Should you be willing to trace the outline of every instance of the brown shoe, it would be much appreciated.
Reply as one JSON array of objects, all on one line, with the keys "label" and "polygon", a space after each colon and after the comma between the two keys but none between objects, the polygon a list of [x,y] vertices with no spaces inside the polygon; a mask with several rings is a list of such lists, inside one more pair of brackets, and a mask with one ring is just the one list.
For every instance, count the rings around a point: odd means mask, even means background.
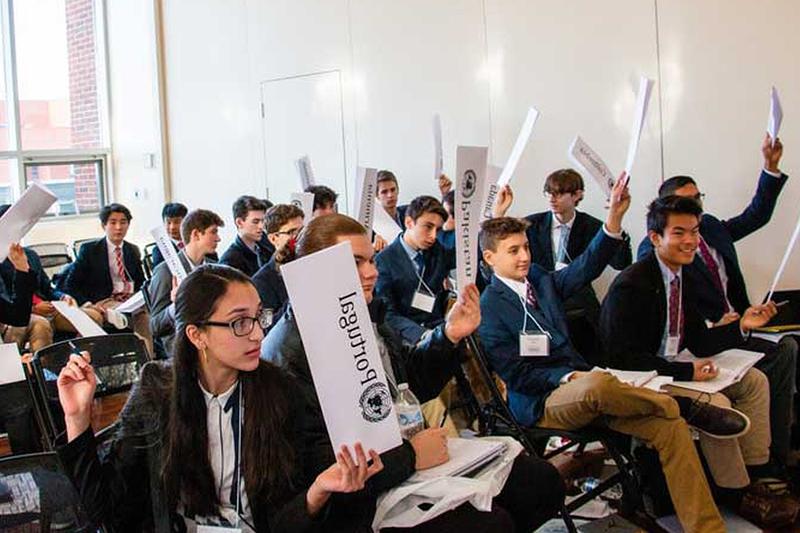
[{"label": "brown shoe", "polygon": [[788,527],[795,522],[800,511],[800,503],[785,490],[764,482],[758,482],[747,487],[744,491],[739,511],[740,515],[753,522],[759,527],[772,529]]}]

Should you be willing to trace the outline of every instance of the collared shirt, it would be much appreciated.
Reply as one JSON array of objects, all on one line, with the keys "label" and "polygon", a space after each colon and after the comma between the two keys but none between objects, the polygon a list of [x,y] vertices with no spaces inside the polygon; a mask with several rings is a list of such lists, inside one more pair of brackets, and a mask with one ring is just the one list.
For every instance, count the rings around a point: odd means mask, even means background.
[{"label": "collared shirt", "polygon": [[[721,254],[706,241],[703,239],[712,257],[717,264],[720,279],[723,292],[723,296],[729,309],[733,311],[733,307],[730,302],[727,295],[728,279],[724,259]],[[700,253],[698,248],[697,254]]]},{"label": "collared shirt", "polygon": [[[239,382],[237,381],[228,390],[216,396],[205,390],[198,381],[206,403],[207,411],[208,451],[218,497],[222,505],[219,514],[234,526],[238,523],[243,531],[252,531],[244,521],[252,524],[253,520],[245,488],[244,476],[239,472],[238,490],[234,490],[234,480],[237,474],[237,464],[239,432]],[[237,520],[236,509],[236,501],[241,496],[240,512],[244,520]],[[244,415],[242,410],[242,420]]]},{"label": "collared shirt", "polygon": [[116,259],[115,248],[120,248],[121,259],[124,269],[124,242],[119,245],[113,244],[106,236],[107,253],[112,283],[112,294],[133,293],[133,284],[126,270],[127,284],[119,274]]},{"label": "collared shirt", "polygon": [[524,281],[519,281],[501,276],[495,273],[495,276],[506,285],[515,293],[520,297],[522,302],[525,302],[527,298],[529,282],[526,278]]},{"label": "collared shirt", "polygon": [[422,253],[421,251],[413,249],[405,240],[404,236],[404,232],[400,237],[400,241],[402,246],[415,268],[416,268],[416,264],[415,260],[418,254]]},{"label": "collared shirt", "polygon": [[[662,279],[665,288],[666,316],[661,342],[659,349],[658,356],[665,357],[666,346],[668,334],[670,330],[669,318],[670,314],[669,309],[670,289],[672,280],[677,277],[680,281],[681,291],[682,294],[682,267],[679,268],[677,273],[672,272],[656,253],[656,258],[662,275]],[[679,303],[680,307],[678,315],[679,322],[683,320],[682,296],[679,296]],[[676,326],[680,329],[680,323]]]},{"label": "collared shirt", "polygon": [[[568,235],[571,231],[575,221],[577,212],[575,212],[570,220],[564,223],[559,221],[555,214],[551,213],[552,220],[551,229],[551,243],[553,260],[557,261],[559,250],[559,245],[561,238],[561,227],[564,226],[568,228]],[[564,254],[568,261],[573,260],[568,254]],[[568,236],[567,243],[569,238]]]}]

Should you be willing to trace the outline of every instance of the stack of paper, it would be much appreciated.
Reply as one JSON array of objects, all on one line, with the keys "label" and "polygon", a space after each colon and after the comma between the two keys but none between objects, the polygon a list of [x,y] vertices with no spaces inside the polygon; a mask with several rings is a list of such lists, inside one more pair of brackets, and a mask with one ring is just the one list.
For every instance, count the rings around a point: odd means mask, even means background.
[{"label": "stack of paper", "polygon": [[706,381],[674,381],[672,385],[683,388],[708,393],[715,393],[741,380],[745,373],[751,369],[765,355],[761,353],[751,352],[743,350],[734,349],[724,351],[712,357],[702,358],[697,358],[684,349],[674,360],[678,362],[692,362],[696,361],[713,362],[719,372],[716,378]]},{"label": "stack of paper", "polygon": [[660,393],[662,386],[672,383],[673,379],[669,376],[659,376],[656,371],[632,371],[598,367],[594,367],[592,371],[606,372],[616,377],[619,381],[635,387],[641,387],[653,390]]},{"label": "stack of paper", "polygon": [[449,460],[444,464],[417,472],[409,478],[408,482],[419,482],[443,477],[464,475],[487,463],[505,451],[507,445],[503,442],[485,439],[475,439],[449,438],[448,443]]}]

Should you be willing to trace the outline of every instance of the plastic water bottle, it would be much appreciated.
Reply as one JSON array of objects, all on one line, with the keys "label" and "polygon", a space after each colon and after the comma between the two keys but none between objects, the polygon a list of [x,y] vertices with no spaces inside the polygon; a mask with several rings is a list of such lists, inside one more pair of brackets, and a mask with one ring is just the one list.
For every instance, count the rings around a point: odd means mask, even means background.
[{"label": "plastic water bottle", "polygon": [[409,388],[408,383],[402,383],[397,386],[398,394],[395,404],[401,434],[404,439],[409,440],[417,433],[424,429],[424,421],[420,404],[418,400]]}]

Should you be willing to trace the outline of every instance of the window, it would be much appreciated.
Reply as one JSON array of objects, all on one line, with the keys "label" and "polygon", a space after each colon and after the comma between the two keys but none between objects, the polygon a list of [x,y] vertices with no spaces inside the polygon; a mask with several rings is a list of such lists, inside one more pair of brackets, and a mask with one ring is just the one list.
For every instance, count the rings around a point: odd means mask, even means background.
[{"label": "window", "polygon": [[0,76],[0,201],[6,203],[14,199],[34,181],[49,188],[59,198],[48,214],[58,216],[97,212],[104,202],[110,147],[108,128],[107,88],[103,0],[0,0]]}]

